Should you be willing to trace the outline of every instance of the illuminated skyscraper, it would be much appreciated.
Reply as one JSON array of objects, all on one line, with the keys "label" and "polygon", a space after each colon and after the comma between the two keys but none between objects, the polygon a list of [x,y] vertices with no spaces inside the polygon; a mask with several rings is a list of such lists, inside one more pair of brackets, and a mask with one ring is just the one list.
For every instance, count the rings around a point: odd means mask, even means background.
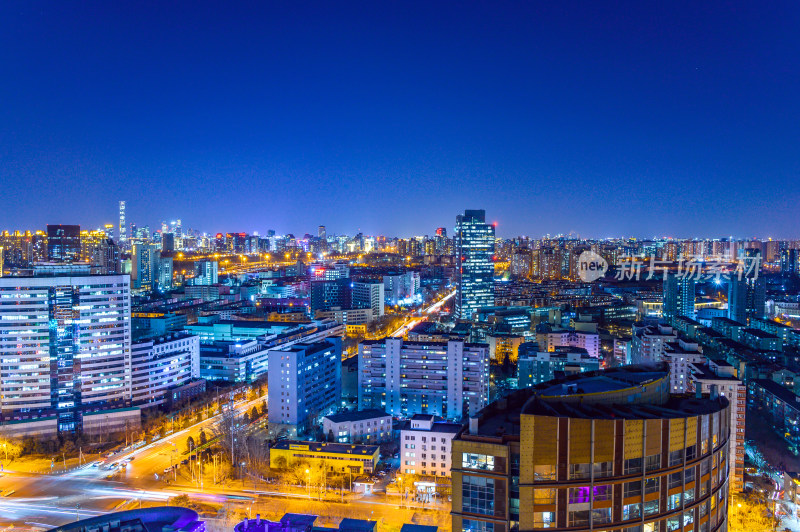
[{"label": "illuminated skyscraper", "polygon": [[[52,437],[54,430],[71,431],[82,428],[95,412],[128,406],[130,396],[130,345],[131,337],[129,275],[89,275],[87,266],[65,265],[59,267],[63,273],[54,276],[44,275],[32,277],[7,277],[0,279],[0,298],[7,303],[0,313],[0,358],[6,362],[0,367],[0,432],[5,422],[13,422],[17,435],[40,432]],[[115,418],[113,414],[103,414],[102,420]]]},{"label": "illuminated skyscraper", "polygon": [[126,224],[126,201],[119,201],[119,242],[122,244],[126,243],[127,239]]},{"label": "illuminated skyscraper", "polygon": [[495,226],[485,223],[485,210],[466,210],[464,215],[457,215],[455,234],[455,246],[457,265],[456,273],[457,289],[455,308],[455,315],[457,319],[471,320],[474,312],[480,308],[494,305],[494,285],[493,280],[494,270],[493,257],[495,249]]},{"label": "illuminated skyscraper", "polygon": [[81,243],[80,226],[76,225],[47,225],[47,251],[47,260],[50,262],[75,262],[81,260]]},{"label": "illuminated skyscraper", "polygon": [[663,285],[663,317],[667,319],[679,316],[684,316],[695,319],[695,291],[696,281],[688,276],[678,277],[675,275],[665,274]]},{"label": "illuminated skyscraper", "polygon": [[761,252],[757,249],[747,249],[745,253],[744,268],[748,269],[752,267],[752,271],[742,275],[735,273],[731,276],[728,293],[728,317],[743,324],[748,324],[751,318],[763,319],[765,314],[766,298],[766,280],[760,273]]}]

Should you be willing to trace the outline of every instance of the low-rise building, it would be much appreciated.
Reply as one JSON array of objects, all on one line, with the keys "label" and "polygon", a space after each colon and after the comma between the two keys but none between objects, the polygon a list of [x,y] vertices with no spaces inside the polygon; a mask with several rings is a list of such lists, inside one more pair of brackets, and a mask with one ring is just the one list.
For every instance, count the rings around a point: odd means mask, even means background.
[{"label": "low-rise building", "polygon": [[462,424],[437,421],[435,416],[418,414],[404,422],[400,429],[400,472],[407,475],[411,474],[423,477],[420,482],[428,482],[432,488],[439,480],[450,477],[452,440],[461,429]]},{"label": "low-rise building", "polygon": [[769,351],[781,351],[783,347],[781,338],[776,335],[760,329],[752,328],[746,328],[742,330],[740,341],[753,349]]},{"label": "low-rise building", "polygon": [[383,411],[376,409],[371,409],[360,411],[353,411],[327,415],[323,417],[322,422],[323,434],[331,441],[342,443],[366,443],[370,444],[379,443],[391,439],[392,433],[392,417]]},{"label": "low-rise building", "polygon": [[379,459],[379,446],[318,442],[309,442],[289,440],[285,440],[276,442],[270,449],[270,467],[277,469],[294,467],[300,463],[304,463],[311,467],[324,467],[326,471],[334,473],[352,473],[353,475],[371,473],[375,470]]},{"label": "low-rise building", "polygon": [[553,352],[547,351],[539,351],[537,343],[531,342],[521,345],[520,350],[520,356],[518,362],[518,389],[531,387],[558,377],[581,372],[598,370],[600,366],[599,358],[591,357],[585,349],[574,347],[558,347]]}]

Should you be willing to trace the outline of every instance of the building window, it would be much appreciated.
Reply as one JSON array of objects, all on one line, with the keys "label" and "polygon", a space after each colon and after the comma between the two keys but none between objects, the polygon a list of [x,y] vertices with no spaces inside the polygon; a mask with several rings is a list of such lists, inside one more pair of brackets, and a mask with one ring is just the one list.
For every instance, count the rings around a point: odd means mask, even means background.
[{"label": "building window", "polygon": [[594,501],[603,501],[610,500],[612,496],[612,489],[611,485],[594,485],[592,492]]},{"label": "building window", "polygon": [[624,487],[623,498],[634,497],[641,497],[642,493],[642,481],[638,480],[639,481],[634,481],[625,483]]},{"label": "building window", "polygon": [[667,519],[667,531],[670,532],[676,530],[680,528],[680,524],[681,518],[679,517],[671,517]]},{"label": "building window", "polygon": [[593,525],[604,524],[611,522],[611,508],[606,508],[604,509],[595,509],[591,511]]},{"label": "building window", "polygon": [[648,501],[644,503],[643,508],[645,516],[651,515],[659,513],[659,503],[658,499],[653,501]]},{"label": "building window", "polygon": [[667,502],[668,510],[673,510],[681,506],[681,499],[682,493],[677,493],[679,494],[674,494],[669,496]]},{"label": "building window", "polygon": [[463,453],[462,456],[462,467],[466,469],[489,470],[494,470],[495,462],[495,457],[490,455]]},{"label": "building window", "polygon": [[669,475],[668,488],[670,489],[682,486],[683,482],[683,473],[684,472],[680,471]]},{"label": "building window", "polygon": [[645,468],[646,472],[654,471],[660,469],[661,465],[661,454],[655,454],[645,457]]},{"label": "building window", "polygon": [[660,477],[654,478],[649,478],[645,480],[645,494],[658,493],[660,489]]},{"label": "building window", "polygon": [[534,481],[555,480],[556,476],[556,470],[554,465],[534,465]]},{"label": "building window", "polygon": [[592,467],[592,463],[582,463],[580,464],[570,464],[569,469],[569,479],[586,479],[590,478]]},{"label": "building window", "polygon": [[534,524],[534,528],[551,528],[555,527],[555,512],[533,512]]},{"label": "building window", "polygon": [[626,459],[624,463],[624,474],[637,474],[642,472],[643,465],[643,461],[641,457],[637,458]]},{"label": "building window", "polygon": [[575,487],[569,488],[568,496],[568,502],[571,504],[587,503],[590,502],[591,492],[591,488],[588,486],[581,486],[579,487]]},{"label": "building window", "polygon": [[462,519],[462,532],[494,532],[493,523],[488,522],[469,519]]},{"label": "building window", "polygon": [[606,462],[597,462],[593,464],[594,478],[601,478],[611,476],[613,473],[611,460]]},{"label": "building window", "polygon": [[494,515],[494,479],[465,475],[462,479],[462,508],[464,512],[473,513],[484,515]]},{"label": "building window", "polygon": [[589,524],[590,514],[589,509],[584,511],[570,511],[568,515],[569,516],[568,525],[569,527],[578,526],[585,526]]},{"label": "building window", "polygon": [[556,504],[556,488],[544,488],[542,489],[533,489],[534,504]]},{"label": "building window", "polygon": [[678,465],[683,463],[684,453],[684,449],[680,449],[675,451],[671,451],[669,454],[669,467],[673,466]]},{"label": "building window", "polygon": [[622,516],[623,520],[628,520],[632,519],[641,518],[641,503],[633,503],[631,504],[623,505],[623,511]]}]

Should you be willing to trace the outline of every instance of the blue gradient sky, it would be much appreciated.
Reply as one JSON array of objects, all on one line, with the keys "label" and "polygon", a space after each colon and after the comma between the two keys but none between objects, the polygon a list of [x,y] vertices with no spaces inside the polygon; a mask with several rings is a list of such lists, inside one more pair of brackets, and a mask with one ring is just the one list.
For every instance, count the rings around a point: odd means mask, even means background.
[{"label": "blue gradient sky", "polygon": [[436,226],[453,227],[455,215],[465,208],[485,208],[502,236],[576,232],[584,236],[799,236],[800,162],[800,5],[796,2],[361,2],[217,4],[192,2],[5,2],[0,5],[0,229],[40,227],[47,223],[80,223],[89,227],[116,220],[116,200],[127,199],[129,220],[142,225],[179,217],[185,226],[207,231],[314,232],[317,224],[327,224],[329,233],[432,234]]}]

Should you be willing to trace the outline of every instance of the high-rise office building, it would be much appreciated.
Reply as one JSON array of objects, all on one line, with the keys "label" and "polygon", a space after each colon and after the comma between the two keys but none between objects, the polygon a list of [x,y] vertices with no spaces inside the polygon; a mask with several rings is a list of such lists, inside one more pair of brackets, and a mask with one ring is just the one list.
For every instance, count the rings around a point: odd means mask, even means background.
[{"label": "high-rise office building", "polygon": [[352,306],[355,308],[368,308],[372,309],[374,318],[378,318],[384,315],[385,298],[384,293],[384,284],[380,281],[367,281],[363,282],[352,282]]},{"label": "high-rise office building", "polygon": [[669,394],[669,371],[648,366],[630,366],[577,375],[516,392],[486,407],[452,442],[451,472],[452,482],[452,530],[467,532],[554,531],[569,530],[573,532],[608,530],[656,532],[688,530],[717,531],[727,530],[730,427],[730,403],[715,390],[703,397]]},{"label": "high-rise office building", "polygon": [[93,418],[93,412],[124,407],[129,405],[131,369],[130,279],[127,275],[88,275],[88,267],[64,266],[72,273],[53,276],[27,277],[7,277],[0,279],[0,298],[6,303],[0,310],[0,394],[0,431],[4,422],[17,422],[17,434],[71,431],[82,428],[87,433],[86,417]]},{"label": "high-rise office building", "polygon": [[47,260],[50,262],[77,262],[81,260],[81,237],[79,225],[47,225]]},{"label": "high-rise office building", "polygon": [[133,245],[131,268],[131,281],[134,289],[151,290],[155,289],[157,282],[157,278],[159,267],[160,255],[155,244],[149,244],[137,243]]},{"label": "high-rise office building", "polygon": [[684,316],[695,319],[695,293],[696,281],[689,276],[679,277],[665,272],[663,284],[663,301],[662,314],[665,319],[670,319],[679,316]]},{"label": "high-rise office building", "polygon": [[213,285],[218,283],[218,261],[196,261],[194,265],[195,276],[192,282],[193,285]]},{"label": "high-rise office building", "polygon": [[382,340],[363,341],[359,346],[359,408],[377,408],[396,416],[410,417],[416,414],[431,414],[451,420],[461,420],[463,416],[476,414],[488,402],[489,386],[489,345],[466,343],[460,340],[453,340],[446,342],[407,342],[400,338],[386,338]]},{"label": "high-rise office building", "polygon": [[787,248],[782,250],[781,251],[780,262],[781,274],[788,277],[798,275],[800,272],[800,250],[792,248]]},{"label": "high-rise office building", "polygon": [[163,252],[174,252],[175,248],[175,233],[162,233],[161,238],[161,248]]},{"label": "high-rise office building", "polygon": [[742,266],[743,271],[733,273],[729,282],[728,291],[728,318],[743,324],[748,324],[751,318],[763,319],[766,311],[766,280],[761,274],[761,249],[745,249]]},{"label": "high-rise office building", "polygon": [[340,278],[334,280],[318,281],[312,280],[310,283],[310,309],[313,315],[317,310],[327,311],[337,307],[341,309],[347,309],[352,308],[352,298],[351,281],[347,278]]},{"label": "high-rise office building", "polygon": [[119,242],[124,245],[127,241],[126,218],[126,201],[119,201]]},{"label": "high-rise office building", "polygon": [[485,223],[485,210],[466,210],[464,215],[458,215],[456,221],[455,237],[457,290],[455,306],[455,315],[456,319],[472,320],[475,312],[480,308],[494,305],[494,266],[493,259],[495,248],[495,226]]}]

